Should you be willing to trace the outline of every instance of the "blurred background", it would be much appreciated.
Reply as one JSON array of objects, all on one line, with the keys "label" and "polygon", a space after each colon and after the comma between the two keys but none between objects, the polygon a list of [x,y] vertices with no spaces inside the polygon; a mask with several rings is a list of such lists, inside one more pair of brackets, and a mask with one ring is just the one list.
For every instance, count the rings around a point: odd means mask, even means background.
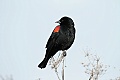
[{"label": "blurred background", "polygon": [[0,0],[0,76],[4,77],[12,75],[13,79],[14,80],[38,80],[38,78],[41,78],[41,80],[57,80],[57,77],[55,73],[48,64],[45,69],[41,70],[37,66],[42,60],[45,54],[45,46],[49,37],[50,36],[52,31],[56,25],[59,25],[54,22],[58,20],[62,17],[65,16],[71,17],[74,21],[75,22],[76,34],[76,38],[74,43],[71,48],[67,51],[67,55],[65,63],[67,67],[65,69],[65,79],[68,80],[88,80],[89,76],[84,73],[84,68],[81,64],[85,57],[84,58],[83,50],[89,49],[89,50],[98,55],[99,55],[103,64],[109,65],[112,66],[108,68],[106,73],[102,76],[101,75],[100,80],[108,80],[113,79],[119,76],[120,76],[120,57],[119,59],[120,53],[120,0]]}]

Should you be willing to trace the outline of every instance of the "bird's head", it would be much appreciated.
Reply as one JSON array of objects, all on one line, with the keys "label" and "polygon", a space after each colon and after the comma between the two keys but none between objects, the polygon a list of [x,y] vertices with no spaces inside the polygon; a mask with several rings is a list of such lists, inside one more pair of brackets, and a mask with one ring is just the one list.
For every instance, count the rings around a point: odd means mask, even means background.
[{"label": "bird's head", "polygon": [[68,25],[74,26],[74,24],[73,20],[69,17],[63,16],[65,17],[63,17],[58,21],[54,22],[57,23],[59,23],[61,25],[66,25],[70,26]]}]

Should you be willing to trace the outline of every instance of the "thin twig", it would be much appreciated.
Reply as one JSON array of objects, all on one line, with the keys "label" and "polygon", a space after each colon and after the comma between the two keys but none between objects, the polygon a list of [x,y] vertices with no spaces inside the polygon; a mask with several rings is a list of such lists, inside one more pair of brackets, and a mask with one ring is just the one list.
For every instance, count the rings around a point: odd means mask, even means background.
[{"label": "thin twig", "polygon": [[63,62],[62,71],[62,80],[64,80],[64,60],[63,58]]},{"label": "thin twig", "polygon": [[55,71],[59,80],[61,80],[58,74],[58,72],[56,68]]}]

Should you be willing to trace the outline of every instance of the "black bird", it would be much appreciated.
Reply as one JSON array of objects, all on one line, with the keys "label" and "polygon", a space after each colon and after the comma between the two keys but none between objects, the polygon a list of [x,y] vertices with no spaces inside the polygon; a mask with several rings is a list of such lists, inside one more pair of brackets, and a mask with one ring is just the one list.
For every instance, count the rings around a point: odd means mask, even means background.
[{"label": "black bird", "polygon": [[37,66],[42,69],[43,68],[45,68],[47,64],[49,59],[52,57],[60,50],[64,51],[65,50],[69,49],[73,43],[75,38],[75,32],[74,23],[72,19],[68,17],[64,16],[66,17],[62,17],[59,21],[55,22],[61,24],[57,26],[56,26],[51,35],[50,38],[49,38],[47,43],[46,46],[47,50],[46,48],[46,53],[45,57],[42,62]]}]

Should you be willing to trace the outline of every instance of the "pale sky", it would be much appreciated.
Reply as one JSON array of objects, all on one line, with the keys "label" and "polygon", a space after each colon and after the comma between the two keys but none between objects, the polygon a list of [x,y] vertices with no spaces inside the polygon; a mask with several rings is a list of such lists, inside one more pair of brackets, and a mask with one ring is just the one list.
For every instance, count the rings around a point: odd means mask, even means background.
[{"label": "pale sky", "polygon": [[[76,38],[74,43],[71,48],[67,51],[66,65],[65,72],[65,79],[68,80],[88,80],[89,76],[84,73],[84,69],[80,63],[82,62],[84,58],[83,51],[85,48],[89,49],[100,57],[103,64],[109,65],[111,66],[108,70],[105,75],[101,76],[100,80],[108,80],[113,79],[119,76],[120,76],[120,21],[120,0],[0,0],[0,74],[4,77],[7,75],[12,75],[14,80],[36,80],[41,77],[41,80],[57,80],[56,74],[55,74],[54,70],[51,70],[51,66],[47,65],[46,69],[40,70],[37,66],[42,60],[45,54],[45,46],[48,39],[51,34],[52,31],[57,24],[55,22],[64,16],[68,16],[72,18],[73,19],[75,23],[76,33]],[[116,67],[115,69],[113,68]]]}]

